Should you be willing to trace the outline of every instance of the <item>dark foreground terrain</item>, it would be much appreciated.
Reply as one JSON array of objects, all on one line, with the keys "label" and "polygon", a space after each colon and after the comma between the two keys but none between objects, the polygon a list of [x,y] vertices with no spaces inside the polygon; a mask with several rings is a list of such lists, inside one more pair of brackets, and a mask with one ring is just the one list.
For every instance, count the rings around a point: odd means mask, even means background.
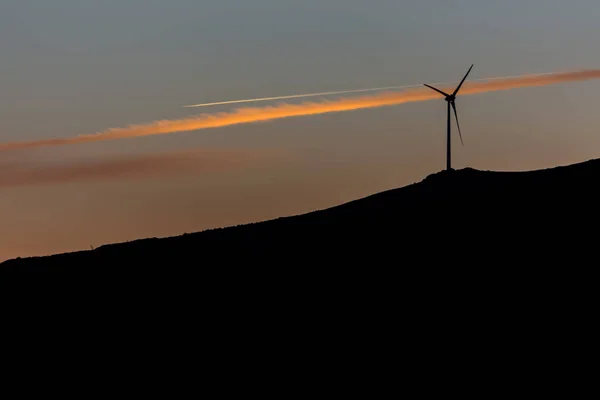
[{"label": "dark foreground terrain", "polygon": [[487,270],[498,268],[498,273],[513,268],[595,266],[599,224],[599,204],[600,159],[573,165],[529,172],[494,172],[466,169],[434,174],[417,183],[309,214],[161,239],[154,238],[103,246],[94,250],[45,257],[11,260],[0,264],[0,270],[57,270],[84,273],[124,275],[153,272],[186,274],[232,271],[242,269],[260,270],[268,266],[287,271],[300,267],[297,274],[305,274],[313,268],[320,270],[354,271],[358,265],[363,269],[399,269],[405,271],[436,269],[456,272],[469,265]]},{"label": "dark foreground terrain", "polygon": [[[128,347],[113,358],[139,348],[139,359],[155,367],[157,345],[166,347],[159,353],[190,357],[201,364],[210,352],[216,355],[208,365],[215,370],[261,371],[269,384],[299,379],[284,389],[306,388],[306,384],[324,380],[336,386],[335,393],[346,390],[374,397],[415,385],[417,390],[450,392],[464,389],[505,390],[524,382],[556,392],[555,382],[564,382],[571,372],[579,381],[590,375],[589,362],[597,336],[594,321],[597,288],[600,159],[541,171],[509,173],[468,169],[434,174],[417,183],[324,210],[298,216],[163,239],[150,239],[104,246],[93,251],[8,261],[0,265],[0,283],[24,283],[5,297],[3,306],[38,325],[28,331],[32,342],[52,346],[48,334],[70,323],[76,328],[60,331],[63,338],[85,338],[81,350],[97,346],[101,353],[109,350],[113,340]],[[220,387],[240,386],[227,378]],[[22,325],[5,321],[6,331]],[[86,332],[100,332],[98,339],[89,339]],[[267,376],[261,362],[274,366]],[[69,315],[65,322],[56,317],[66,310]],[[568,384],[570,395],[580,385]],[[383,382],[394,382],[387,390]],[[23,312],[22,304],[32,304]],[[240,385],[249,391],[253,385]]]}]

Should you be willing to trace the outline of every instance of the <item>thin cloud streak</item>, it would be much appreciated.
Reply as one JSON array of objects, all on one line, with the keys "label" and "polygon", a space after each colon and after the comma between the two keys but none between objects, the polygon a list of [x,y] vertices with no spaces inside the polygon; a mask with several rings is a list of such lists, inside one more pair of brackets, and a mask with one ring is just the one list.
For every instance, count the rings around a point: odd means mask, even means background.
[{"label": "thin cloud streak", "polygon": [[[16,142],[0,144],[0,151],[64,145],[166,134],[269,121],[286,118],[315,115],[397,105],[405,103],[439,99],[440,95],[426,88],[405,90],[401,92],[385,92],[370,96],[339,98],[341,99],[318,102],[306,102],[298,104],[285,103],[263,107],[242,108],[229,112],[207,113],[187,118],[174,120],[160,120],[145,124],[132,125],[122,128],[114,128],[97,133],[73,137],[24,142]],[[600,78],[600,69],[540,75],[531,75],[491,80],[484,82],[465,82],[461,92],[461,96],[504,90],[547,85]],[[453,90],[453,87],[443,87],[439,89]]]},{"label": "thin cloud streak", "polygon": [[[365,92],[393,90],[407,89],[409,88],[422,87],[422,84],[411,84],[413,85],[392,86],[373,88],[344,90],[342,91],[334,91],[304,94],[300,94],[272,97],[266,97],[250,99],[224,101],[186,105],[181,107],[188,108],[207,107],[221,105],[227,105],[254,102],[259,102],[283,100],[312,97],[318,97],[342,94],[347,94]],[[488,78],[471,79],[471,81],[484,81],[513,78],[523,76],[519,75],[517,76],[511,76]],[[436,82],[430,84],[432,85],[447,85],[460,82],[458,81],[447,81],[445,82]],[[528,75],[529,76],[541,76],[555,74],[553,73],[539,73]]]},{"label": "thin cloud streak", "polygon": [[25,162],[7,163],[0,163],[0,188],[4,188],[80,182],[90,182],[120,180],[140,180],[182,174],[197,174],[210,173],[246,167],[267,159],[267,152],[213,150],[201,149],[182,152],[158,153],[129,156],[122,156],[93,161],[76,161],[57,163],[29,163]]}]

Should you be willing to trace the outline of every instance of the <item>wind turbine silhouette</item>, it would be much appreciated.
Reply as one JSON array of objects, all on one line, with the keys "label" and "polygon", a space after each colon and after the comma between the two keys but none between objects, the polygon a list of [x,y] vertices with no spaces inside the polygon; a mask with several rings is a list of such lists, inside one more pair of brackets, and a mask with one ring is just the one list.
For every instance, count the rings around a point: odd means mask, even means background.
[{"label": "wind turbine silhouette", "polygon": [[462,145],[464,145],[461,132],[455,103],[456,97],[460,89],[470,72],[474,65],[473,63],[464,77],[452,94],[448,94],[434,87],[427,84],[423,85],[439,93],[444,96],[447,103],[448,103],[447,108],[447,169],[449,172],[452,168],[451,167],[451,107],[453,109],[459,133],[459,135]]}]

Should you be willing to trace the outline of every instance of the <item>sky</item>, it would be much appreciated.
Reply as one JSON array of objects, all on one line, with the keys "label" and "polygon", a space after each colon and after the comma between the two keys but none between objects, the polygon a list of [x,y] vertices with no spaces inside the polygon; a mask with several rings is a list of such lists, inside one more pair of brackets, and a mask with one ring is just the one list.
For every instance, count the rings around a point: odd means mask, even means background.
[{"label": "sky", "polygon": [[[185,118],[203,112],[232,111],[233,105],[200,110],[181,106],[194,103],[457,80],[475,63],[470,79],[489,77],[600,68],[599,2],[594,0],[483,0],[306,0],[302,1],[272,0],[2,0],[0,12],[0,143],[68,137],[163,119]],[[309,212],[422,180],[445,167],[445,101],[440,100],[171,134],[0,153],[0,191],[0,259],[74,251],[138,238],[167,236]],[[453,167],[492,170],[530,170],[588,160],[600,156],[600,113],[596,112],[600,81],[585,81],[459,97],[457,103],[465,147],[453,138]]]}]

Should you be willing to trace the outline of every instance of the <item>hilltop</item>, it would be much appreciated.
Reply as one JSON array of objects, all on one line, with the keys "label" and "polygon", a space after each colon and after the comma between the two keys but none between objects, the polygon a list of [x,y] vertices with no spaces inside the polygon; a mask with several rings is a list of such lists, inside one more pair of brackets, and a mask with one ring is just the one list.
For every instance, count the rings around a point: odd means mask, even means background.
[{"label": "hilltop", "polygon": [[154,270],[187,272],[236,266],[268,265],[313,267],[319,265],[339,266],[356,264],[414,268],[426,265],[450,267],[454,265],[495,265],[502,261],[506,267],[529,262],[557,261],[572,262],[592,245],[597,225],[596,183],[600,178],[600,160],[592,160],[578,164],[525,172],[504,172],[482,171],[469,168],[433,174],[421,181],[404,187],[383,192],[327,209],[296,216],[160,239],[153,238],[103,246],[93,250],[52,256],[11,260],[0,264],[3,269],[38,269],[109,270],[122,274]]}]

